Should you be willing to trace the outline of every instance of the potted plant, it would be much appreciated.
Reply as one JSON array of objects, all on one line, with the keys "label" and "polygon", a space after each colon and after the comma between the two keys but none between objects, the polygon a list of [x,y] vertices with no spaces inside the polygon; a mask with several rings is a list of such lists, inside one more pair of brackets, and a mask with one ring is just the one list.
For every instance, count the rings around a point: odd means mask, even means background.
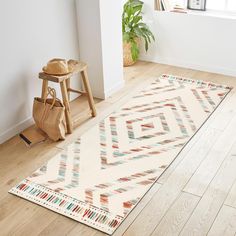
[{"label": "potted plant", "polygon": [[148,26],[143,21],[142,12],[143,6],[143,2],[139,0],[128,0],[124,5],[123,9],[122,20],[123,42],[123,56],[124,66],[128,66],[133,64],[137,61],[139,57],[140,49],[139,50],[141,40],[143,39],[145,44],[145,49],[147,52],[149,44],[152,40],[154,41],[155,39],[153,34],[150,30]]}]

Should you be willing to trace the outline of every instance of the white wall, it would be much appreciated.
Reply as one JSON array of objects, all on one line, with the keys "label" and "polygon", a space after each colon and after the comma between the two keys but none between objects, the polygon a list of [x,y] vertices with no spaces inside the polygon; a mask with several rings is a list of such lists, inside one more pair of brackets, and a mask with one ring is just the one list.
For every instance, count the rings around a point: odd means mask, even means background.
[{"label": "white wall", "polygon": [[101,35],[100,14],[100,10],[99,12],[100,7],[99,0],[93,1],[95,0],[76,0],[77,21],[78,29],[78,34],[80,53],[80,57],[82,61],[89,62],[89,73],[90,83],[93,93],[97,97],[101,97],[103,93],[104,89],[103,72],[101,56],[102,54]]},{"label": "white wall", "polygon": [[118,90],[124,85],[123,74],[123,48],[122,25],[122,18],[123,4],[122,0],[100,0],[100,11],[101,31],[102,53],[103,69],[104,91],[104,98],[106,98]]},{"label": "white wall", "polygon": [[14,135],[32,123],[31,115],[32,105],[34,96],[40,96],[41,92],[41,82],[36,76],[46,61],[54,57],[71,58],[78,59],[78,39],[77,34],[75,5],[74,0],[23,0],[19,1],[13,0],[0,1],[0,81],[0,143]]},{"label": "white wall", "polygon": [[148,53],[142,52],[141,59],[165,64],[169,64],[184,67],[206,71],[236,76],[236,19],[229,19],[211,16],[172,13],[168,12],[158,12],[153,10],[153,0],[144,0],[145,4],[144,11],[145,15],[145,19],[149,24],[156,37],[156,42],[152,44]]},{"label": "white wall", "polygon": [[80,58],[88,63],[89,67],[89,74],[90,82],[94,96],[100,98],[105,98],[122,87],[124,83],[123,78],[123,71],[122,30],[121,20],[122,10],[122,0],[76,0],[77,5],[78,27],[79,42],[80,54]]}]

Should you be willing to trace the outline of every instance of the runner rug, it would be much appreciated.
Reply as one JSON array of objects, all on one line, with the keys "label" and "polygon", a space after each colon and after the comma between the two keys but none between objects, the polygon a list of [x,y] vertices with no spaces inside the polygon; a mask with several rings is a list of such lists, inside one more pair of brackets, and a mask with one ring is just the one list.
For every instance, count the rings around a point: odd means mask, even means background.
[{"label": "runner rug", "polygon": [[85,224],[109,234],[113,233],[116,229],[158,178],[168,167],[185,145],[203,124],[231,89],[225,86],[168,75],[163,75],[159,78],[151,81],[149,85],[130,99],[127,103],[90,129],[30,176],[13,188],[9,192]]}]

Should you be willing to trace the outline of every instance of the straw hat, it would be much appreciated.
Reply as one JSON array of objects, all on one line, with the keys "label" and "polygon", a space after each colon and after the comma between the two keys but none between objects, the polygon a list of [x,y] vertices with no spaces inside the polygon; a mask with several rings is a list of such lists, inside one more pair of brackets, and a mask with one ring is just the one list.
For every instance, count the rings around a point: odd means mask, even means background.
[{"label": "straw hat", "polygon": [[64,75],[68,74],[72,72],[72,68],[71,67],[67,62],[65,59],[55,58],[51,60],[46,64],[48,65],[42,68],[42,69],[44,73],[52,75]]}]

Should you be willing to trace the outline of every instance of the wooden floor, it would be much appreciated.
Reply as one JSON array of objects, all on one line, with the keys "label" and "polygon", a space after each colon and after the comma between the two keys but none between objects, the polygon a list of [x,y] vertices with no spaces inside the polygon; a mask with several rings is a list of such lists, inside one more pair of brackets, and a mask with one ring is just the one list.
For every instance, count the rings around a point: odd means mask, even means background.
[{"label": "wooden floor", "polygon": [[[181,153],[159,179],[113,235],[139,236],[158,235],[196,235],[227,236],[236,234],[236,89],[233,89],[217,110],[188,144]],[[16,136],[0,146],[0,236],[11,235],[29,236],[34,235],[50,235],[61,236],[65,235],[76,236],[100,236],[105,234],[32,203],[14,196],[7,193],[8,190],[43,164],[62,148],[125,101],[131,92],[145,85],[150,78],[156,77],[164,73],[215,82],[236,87],[236,78],[164,65],[144,62],[140,62],[133,66],[125,69],[126,86],[120,91],[105,101],[97,101],[98,117],[87,120],[87,111],[83,112],[86,104],[84,99],[73,102],[73,110],[81,113],[76,123],[81,125],[65,141],[58,143],[46,142],[29,149]]]}]

